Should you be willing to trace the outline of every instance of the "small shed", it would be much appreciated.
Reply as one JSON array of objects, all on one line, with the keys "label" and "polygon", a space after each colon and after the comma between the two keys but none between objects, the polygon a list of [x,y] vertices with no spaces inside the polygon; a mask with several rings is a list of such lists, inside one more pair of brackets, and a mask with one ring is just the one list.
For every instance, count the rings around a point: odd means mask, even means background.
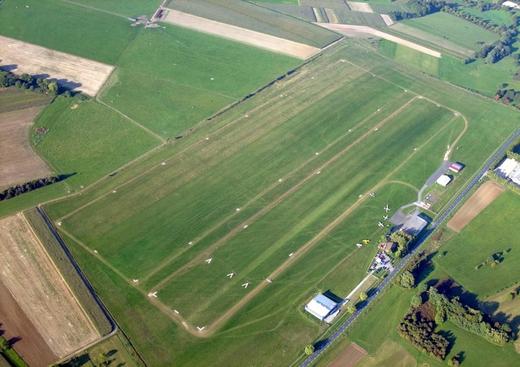
[{"label": "small shed", "polygon": [[449,170],[455,173],[459,173],[460,172],[464,169],[464,165],[462,163],[458,162],[453,162],[455,163],[451,163],[448,168],[449,168]]},{"label": "small shed", "polygon": [[448,175],[444,174],[438,178],[436,182],[441,186],[443,187],[447,187],[451,182],[452,181],[452,177]]}]

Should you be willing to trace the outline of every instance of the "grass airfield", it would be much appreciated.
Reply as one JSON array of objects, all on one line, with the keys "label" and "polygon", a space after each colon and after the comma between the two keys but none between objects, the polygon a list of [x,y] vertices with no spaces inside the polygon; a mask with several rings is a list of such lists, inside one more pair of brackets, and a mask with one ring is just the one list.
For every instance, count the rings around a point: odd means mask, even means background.
[{"label": "grass airfield", "polygon": [[[82,195],[45,207],[55,220],[61,222],[61,230],[102,296],[149,363],[157,365],[173,361],[177,365],[190,364],[242,365],[253,358],[258,365],[289,364],[301,353],[301,346],[313,341],[323,328],[302,312],[302,304],[317,291],[331,289],[344,297],[362,277],[375,248],[369,246],[358,250],[354,244],[367,237],[376,241],[382,233],[377,226],[387,201],[395,208],[415,200],[416,190],[439,165],[447,145],[464,131],[464,116],[470,123],[452,158],[467,163],[467,173],[450,188],[454,193],[485,158],[513,129],[512,111],[421,75],[410,74],[377,53],[365,42],[346,41],[284,80],[221,115],[171,146],[167,146],[86,190]],[[235,358],[238,352],[251,349],[252,342],[256,345],[254,357]],[[472,143],[485,133],[490,139],[477,147]],[[135,320],[143,320],[145,330],[136,327]],[[488,121],[512,121],[493,125]],[[236,271],[232,280],[225,275]],[[157,298],[147,296],[157,290]],[[197,326],[206,328],[198,335]],[[377,191],[375,199],[367,193]],[[240,286],[249,281],[247,290]],[[203,261],[212,257],[211,265]],[[485,103],[487,108],[474,108]],[[264,280],[271,275],[270,285]]]}]

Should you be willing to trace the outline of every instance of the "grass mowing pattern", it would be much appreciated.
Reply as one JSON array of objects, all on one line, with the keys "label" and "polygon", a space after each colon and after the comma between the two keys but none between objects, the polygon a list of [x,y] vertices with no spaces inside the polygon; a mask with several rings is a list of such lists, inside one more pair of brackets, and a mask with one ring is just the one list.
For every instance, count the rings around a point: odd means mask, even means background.
[{"label": "grass mowing pattern", "polygon": [[[484,297],[489,296],[520,281],[520,268],[517,264],[520,260],[520,247],[518,243],[517,229],[520,216],[518,209],[520,202],[520,197],[512,191],[506,191],[481,213],[466,227],[458,234],[444,244],[443,251],[447,251],[447,256],[437,257],[437,264],[450,274],[456,281],[461,283],[465,288]],[[512,250],[508,253],[504,253],[504,261],[493,268],[487,265],[477,270],[474,268],[496,252],[503,251],[509,248]]]},{"label": "grass mowing pattern", "polygon": [[[155,246],[165,246],[161,241],[178,241],[182,250],[193,235],[190,230],[204,233],[209,224],[200,222],[207,220],[224,225],[207,234],[208,244],[220,238],[232,228],[300,180],[303,173],[295,172],[269,191],[263,189],[276,182],[280,172],[299,167],[321,147],[329,143],[338,135],[333,126],[349,128],[387,100],[381,114],[396,110],[387,103],[401,98],[399,106],[409,99],[401,88],[419,92],[463,113],[470,120],[470,127],[452,158],[466,163],[468,174],[477,170],[479,165],[511,131],[516,124],[511,110],[409,70],[401,71],[397,65],[375,53],[366,42],[350,40],[345,45],[334,48],[287,80],[274,86],[231,110],[174,146],[167,147],[90,190],[81,196],[49,207],[55,219],[81,207],[97,197],[101,199],[64,219],[64,227],[83,240],[91,236],[82,226],[97,226],[119,244],[83,241],[105,255],[104,250],[127,252],[127,259],[146,267],[150,256],[159,257],[159,251],[177,251],[175,243],[156,250],[147,241],[157,235]],[[373,215],[361,214],[364,207],[372,204],[368,199],[330,233],[344,233],[325,243],[326,236],[232,317],[216,335],[206,339],[193,338],[151,305],[142,293],[74,241],[69,242],[103,298],[150,364],[242,366],[254,359],[258,365],[289,364],[301,351],[301,346],[313,341],[324,329],[301,311],[303,304],[320,286],[341,290],[341,282],[355,282],[361,275],[357,266],[349,270],[349,265],[367,261],[372,253],[369,247],[351,255],[351,244],[377,233],[377,219],[381,215],[379,203],[374,205]],[[284,223],[272,223],[273,233],[264,231],[261,235],[271,238],[281,232],[292,235],[258,267],[249,271],[259,279],[285,256],[289,247],[298,248],[309,234],[305,228],[314,232],[356,199],[361,189],[396,167],[394,160],[386,166],[375,161],[363,171],[365,159],[361,150],[346,164],[353,170],[347,180],[335,179],[329,184],[338,188],[318,206],[297,214],[303,225],[296,234],[290,234]],[[434,136],[417,123],[416,133],[429,139],[406,164],[402,165],[389,179],[412,177],[415,183],[426,172],[434,171],[438,164],[432,160],[429,171],[424,165],[416,164],[423,150],[441,151],[454,131],[447,128]],[[159,200],[165,194],[175,198],[175,190],[187,190],[192,183],[199,195],[223,195],[222,200],[210,197],[214,206],[201,206],[198,196],[187,202],[180,191],[176,198],[183,211],[198,217],[180,216],[181,221],[195,223],[196,228],[171,231],[178,219],[160,215],[160,210],[173,210]],[[155,212],[158,220],[153,223],[132,222],[143,229],[136,229],[132,254],[117,235],[127,235],[103,227],[105,218],[128,223]],[[140,210],[128,213],[121,206],[117,214],[127,217],[113,218],[105,202],[114,200],[120,193],[126,200],[118,200],[117,205],[141,205]],[[333,188],[324,184],[315,194],[308,181],[294,196],[301,194],[301,201],[311,201]],[[173,268],[195,256],[205,256],[200,242],[171,262]],[[254,187],[264,194],[233,218],[236,207],[255,193],[244,193]],[[390,123],[367,139],[366,154],[375,154],[381,148],[371,139],[395,125]],[[284,144],[266,144],[262,155],[262,138],[277,132],[286,135]],[[407,190],[396,196],[395,206],[408,202],[414,192]],[[278,121],[281,115],[290,127],[302,124],[301,130],[285,132]],[[339,279],[325,273],[341,263],[344,276]],[[323,151],[307,167],[315,169],[328,158]],[[310,118],[317,113],[307,103],[323,107],[324,120]],[[413,146],[403,144],[398,155],[412,155]],[[392,142],[403,132],[395,127],[387,131]],[[345,172],[333,165],[314,178],[320,179],[335,167],[341,177]],[[419,121],[428,121],[429,114],[411,110]],[[391,185],[378,189],[382,199],[393,196],[385,190]],[[213,300],[218,307],[226,307],[226,297]],[[330,147],[329,154],[338,153],[332,147],[346,146],[344,140]],[[345,84],[345,90],[330,90],[339,81]],[[457,190],[468,176],[454,182],[453,190]],[[164,276],[160,271],[150,278],[150,284]],[[235,251],[230,256],[239,261],[244,254]],[[354,218],[367,218],[368,222],[361,226]],[[213,175],[205,177],[202,168],[209,168]],[[291,122],[297,115],[309,117],[296,122]],[[91,213],[104,215],[97,223]],[[377,83],[371,84],[370,73],[375,73]],[[319,104],[328,100],[334,108]],[[375,122],[364,122],[362,126],[374,126]],[[147,192],[152,193],[144,201],[142,195]],[[197,284],[205,283],[201,273]],[[237,286],[228,295],[243,289]],[[119,186],[135,176],[127,186]],[[195,320],[201,320],[202,315],[192,315]],[[433,105],[433,111],[446,109]],[[102,210],[88,212],[99,205]],[[424,138],[409,136],[425,143]],[[460,122],[454,119],[453,123],[460,128]],[[430,106],[426,100],[418,105]],[[298,203],[304,211],[306,203]],[[247,230],[255,230],[254,222]],[[197,166],[188,164],[197,159]],[[193,205],[202,211],[192,211]],[[118,194],[110,194],[115,187]],[[255,170],[264,169],[255,176]]]},{"label": "grass mowing pattern", "polygon": [[0,34],[9,37],[68,53],[110,64],[115,64],[117,60],[126,47],[138,32],[138,28],[132,28],[128,19],[85,8],[59,0],[27,0],[22,3],[15,0],[5,0],[0,5]]},{"label": "grass mowing pattern", "polygon": [[118,63],[119,67],[111,87],[102,97],[103,101],[115,107],[161,135],[173,137],[227,105],[239,99],[294,67],[300,62],[296,59],[272,53],[219,38],[179,27],[167,26],[166,28],[141,33],[124,54]]}]

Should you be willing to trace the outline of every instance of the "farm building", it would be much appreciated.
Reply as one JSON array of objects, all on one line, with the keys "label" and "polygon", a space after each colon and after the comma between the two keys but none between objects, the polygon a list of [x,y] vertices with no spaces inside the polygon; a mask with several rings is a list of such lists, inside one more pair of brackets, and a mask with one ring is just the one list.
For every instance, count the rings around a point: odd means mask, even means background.
[{"label": "farm building", "polygon": [[495,169],[496,173],[501,177],[511,181],[520,187],[520,163],[514,159],[510,158],[506,158],[501,164],[500,166]]},{"label": "farm building", "polygon": [[520,9],[520,5],[512,1],[509,1],[509,0],[502,3],[502,6],[507,7],[513,9]]},{"label": "farm building", "polygon": [[443,187],[444,187],[448,186],[451,182],[452,181],[452,177],[448,175],[444,174],[443,174],[436,180],[437,184],[438,184]]},{"label": "farm building", "polygon": [[306,311],[320,320],[329,323],[335,318],[339,312],[341,304],[323,294],[317,294],[305,307]]},{"label": "farm building", "polygon": [[449,170],[455,173],[459,173],[460,172],[464,169],[464,165],[463,164],[458,162],[453,162],[455,163],[451,163],[448,168],[449,168]]}]

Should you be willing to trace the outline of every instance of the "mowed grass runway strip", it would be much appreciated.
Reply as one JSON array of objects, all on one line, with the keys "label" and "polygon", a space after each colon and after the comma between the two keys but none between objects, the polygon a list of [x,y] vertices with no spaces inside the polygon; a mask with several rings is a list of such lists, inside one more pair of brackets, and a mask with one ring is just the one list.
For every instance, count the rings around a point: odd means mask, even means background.
[{"label": "mowed grass runway strip", "polygon": [[157,133],[165,137],[172,137],[185,131],[200,121],[288,71],[299,64],[300,60],[259,49],[184,28],[169,25],[164,29],[157,29],[141,33],[129,47],[118,62],[118,68],[101,99]]},{"label": "mowed grass runway strip", "polygon": [[[399,114],[377,133],[372,135],[310,181],[298,191],[257,221],[249,224],[250,228],[243,230],[219,249],[209,254],[215,260],[209,267],[202,259],[188,271],[177,276],[163,289],[159,288],[162,300],[181,312],[188,320],[197,325],[205,325],[234,303],[239,301],[243,294],[233,289],[248,281],[256,284],[271,276],[271,272],[254,273],[264,262],[271,265],[273,270],[280,266],[291,252],[298,252],[291,240],[302,233],[307,233],[307,238],[299,237],[298,245],[311,241],[324,225],[331,222],[342,214],[355,200],[359,194],[364,194],[385,175],[384,165],[391,162],[398,166],[400,160],[410,156],[410,152],[404,149],[398,142],[401,138],[410,143],[420,142],[426,136],[421,134],[420,129],[425,129],[430,134],[438,127],[452,118],[424,107],[415,105]],[[286,248],[285,259],[272,259],[273,252]],[[429,116],[431,122],[418,127],[418,116]],[[223,276],[230,272],[236,272],[237,276],[230,280]],[[385,160],[377,160],[386,151],[388,155]],[[353,158],[362,154],[364,158],[359,160]],[[186,291],[188,285],[192,291],[189,296]],[[406,140],[414,134],[416,139]]]},{"label": "mowed grass runway strip", "polygon": [[[313,234],[301,229],[298,235],[286,234],[292,244],[277,243],[275,253],[266,253],[249,275],[253,291],[275,267],[288,259],[289,250],[295,252],[306,244],[305,248],[288,267],[283,266],[272,284],[252,294],[238,285],[225,290],[220,299],[217,288],[206,298],[225,311],[218,331],[208,338],[196,339],[172,322],[167,308],[164,314],[150,303],[145,293],[157,282],[203,252],[217,241],[319,168],[327,161],[415,96],[415,91],[460,112],[470,120],[469,129],[454,149],[454,158],[467,163],[467,173],[454,182],[452,190],[456,190],[516,125],[513,113],[506,108],[408,70],[404,72],[393,62],[375,53],[367,43],[350,40],[334,47],[290,77],[221,115],[173,146],[167,146],[88,190],[82,195],[47,207],[54,218],[64,217],[62,226],[84,243],[85,247],[65,236],[103,298],[150,364],[243,366],[254,359],[257,365],[289,365],[301,351],[301,346],[312,342],[322,331],[320,325],[304,314],[301,308],[307,299],[320,290],[332,289],[345,295],[362,279],[373,252],[373,246],[356,250],[355,243],[364,238],[376,240],[380,234],[377,222],[387,201],[394,208],[416,199],[415,189],[392,181],[407,181],[409,176],[415,185],[420,185],[439,166],[447,144],[455,139],[463,128],[462,119],[426,100],[414,100],[412,108],[420,105],[451,117],[451,122],[439,122],[444,128],[431,133],[419,122],[417,128],[425,139],[414,147],[414,140],[397,155],[408,153],[409,160],[398,163],[375,162],[360,173],[355,171],[346,182],[334,180],[339,192],[325,203],[302,214],[303,228],[318,229]],[[134,212],[120,220],[143,229],[134,231],[128,248],[115,235],[110,242],[87,241],[83,224],[102,227],[106,222],[102,218],[97,224],[92,218],[110,208],[102,202],[115,200],[120,193],[127,201],[112,201],[116,205],[138,205],[146,216],[157,213],[158,223],[140,223],[137,219],[141,213]],[[204,185],[199,183],[190,195],[197,202],[204,189],[213,186],[222,199],[210,198],[213,208],[194,203],[182,206],[188,209],[199,206],[203,212],[194,212],[195,218],[161,216],[160,210],[173,204],[175,187],[169,195],[169,185],[181,185],[177,199],[185,203],[181,179],[194,165],[183,168],[179,162],[196,160],[212,164],[213,178]],[[248,181],[250,158],[235,154],[258,141],[269,132],[274,140],[275,125],[294,129],[301,122],[302,132],[278,129],[289,138],[288,143],[267,145],[266,149],[275,147],[279,156],[256,153],[255,168],[272,163],[275,172],[263,178],[264,172]],[[368,143],[367,155],[379,150],[372,141],[388,127],[392,142],[400,132],[391,121],[362,140]],[[239,234],[244,235],[258,225],[266,226],[265,218],[307,188],[307,183]],[[124,264],[127,258],[145,276],[155,271],[154,264],[166,266],[144,282],[142,277],[136,288],[132,282],[135,272]],[[363,187],[376,188],[377,197],[358,201]],[[236,293],[244,296],[229,310],[224,294]],[[215,158],[220,152],[226,153],[224,160],[233,158],[236,168]],[[331,165],[312,178],[311,183],[337,166]],[[305,105],[314,101],[324,111],[314,112]],[[290,232],[284,224],[273,223],[275,231]],[[155,185],[157,194],[146,194],[145,185]],[[440,161],[428,157],[426,165],[423,158],[430,150]],[[364,162],[363,151],[357,152],[356,162]],[[189,220],[196,224],[192,232],[185,225]],[[118,250],[126,259],[116,264]],[[147,195],[128,196],[133,189]],[[229,184],[217,187],[229,174]],[[108,223],[103,235],[112,236]],[[255,189],[254,193],[243,194],[244,188]],[[148,208],[145,200],[158,200]],[[119,221],[109,212],[103,217]],[[215,204],[223,203],[228,207],[215,209]],[[418,120],[430,120],[419,112]],[[384,172],[378,172],[378,163],[384,166]],[[269,241],[277,235],[268,231]],[[123,225],[117,234],[125,236]],[[241,146],[236,140],[249,139]],[[181,227],[171,228],[180,219]],[[203,321],[201,316],[192,315],[193,319]],[[312,200],[313,192],[302,200]],[[216,217],[206,214],[216,209]],[[384,153],[382,162],[392,155]],[[205,283],[201,275],[196,284]],[[365,83],[372,91],[360,88]],[[323,148],[345,135],[327,149]],[[362,147],[361,143],[347,155]],[[348,190],[357,191],[352,198]],[[263,193],[256,202],[250,200]],[[165,295],[159,290],[159,301]],[[358,92],[366,97],[355,98]],[[225,251],[227,244],[216,251]],[[148,241],[157,235],[150,246]],[[285,114],[284,123],[278,121]],[[259,136],[255,132],[264,127]],[[207,219],[210,223],[198,223]]]},{"label": "mowed grass runway strip", "polygon": [[139,30],[130,26],[129,20],[124,18],[90,9],[83,8],[60,0],[26,0],[22,3],[16,0],[4,0],[0,5],[0,34],[9,37],[44,47],[112,65],[116,63],[118,58]]},{"label": "mowed grass runway strip", "polygon": [[[280,230],[271,232],[276,236],[272,238],[264,237],[262,242],[257,244],[251,239],[259,236],[257,231],[265,231],[264,227],[256,223],[251,223],[254,229],[241,232],[236,232],[236,238],[227,239],[232,241],[229,243],[224,242],[221,251],[228,252],[223,255],[215,254],[216,257],[233,259],[233,255],[237,253],[234,248],[244,242],[251,243],[253,247],[248,249],[247,253],[249,254],[246,259],[242,254],[241,264],[236,264],[234,268],[239,274],[244,270],[244,274],[236,277],[236,280],[227,283],[228,289],[230,284],[234,284],[238,286],[237,282],[247,279],[243,277],[262,263],[259,259],[265,261],[269,261],[269,253],[255,252],[263,249],[265,251],[268,246],[265,246],[269,243],[278,243],[267,252],[273,251],[286,244],[290,241],[291,237],[304,230],[310,233],[316,233],[319,227],[313,229],[305,228],[318,219],[320,215],[324,214],[331,209],[335,210],[331,213],[326,213],[332,216],[327,217],[329,222],[342,211],[341,207],[345,203],[340,203],[341,199],[349,196],[356,197],[352,194],[366,190],[377,182],[378,175],[368,174],[372,170],[368,167],[371,163],[360,161],[353,161],[352,158],[355,155],[359,155],[360,150],[368,153],[374,150],[373,158],[368,159],[369,162],[373,162],[378,167],[373,169],[376,171],[381,170],[382,165],[386,164],[383,160],[378,161],[377,157],[382,155],[384,151],[390,149],[382,142],[389,137],[383,133],[379,133],[380,129],[384,133],[387,123],[392,130],[387,134],[395,135],[396,141],[403,139],[402,134],[404,133],[399,128],[401,124],[409,124],[412,126],[406,126],[406,130],[408,134],[415,135],[418,143],[424,137],[412,127],[423,129],[432,129],[437,128],[437,123],[441,124],[451,121],[455,118],[452,112],[437,106],[431,102],[417,98],[410,98],[406,103],[401,103],[393,109],[390,109],[390,115],[386,118],[379,120],[375,117],[377,123],[367,129],[368,131],[359,138],[353,141],[351,146],[348,146],[348,153],[343,149],[328,159],[332,162],[331,168],[325,167],[328,163],[326,161],[316,168],[306,172],[307,177],[303,180],[311,182],[304,186],[303,190],[295,195],[290,197],[287,201],[283,201],[280,205],[273,208],[266,217],[261,219],[260,222],[272,227],[272,223],[280,223]],[[237,186],[232,187],[234,190],[229,192],[227,195],[223,195],[223,187],[229,187],[233,181],[234,171],[240,170],[240,174],[246,177],[250,177],[255,180],[249,184],[248,179],[242,179],[240,184],[243,188],[243,194],[245,198],[247,194],[254,196],[256,189],[258,193],[258,179],[254,175],[252,171],[249,176],[248,172],[244,171],[245,167],[250,167],[257,172],[263,172],[262,177],[266,178],[271,174],[270,182],[275,182],[277,177],[284,174],[276,171],[272,165],[274,156],[270,156],[279,153],[267,148],[278,139],[283,138],[285,144],[291,144],[287,140],[285,132],[291,130],[293,135],[298,136],[298,134],[305,133],[311,139],[315,139],[315,135],[321,135],[321,139],[326,141],[326,137],[321,134],[312,133],[312,130],[308,130],[313,126],[308,126],[302,123],[302,121],[308,121],[318,128],[322,129],[324,125],[315,123],[317,118],[324,122],[331,118],[326,115],[323,115],[323,111],[332,111],[333,114],[338,114],[338,109],[331,109],[330,106],[331,101],[342,104],[342,110],[346,112],[358,101],[369,97],[369,94],[365,95],[361,94],[362,89],[371,94],[373,90],[374,83],[380,84],[381,82],[368,73],[362,73],[358,81],[358,88],[351,80],[346,87],[341,88],[334,92],[330,91],[331,96],[323,97],[323,103],[328,103],[328,108],[326,108],[319,103],[316,103],[301,115],[297,115],[282,126],[274,130],[276,134],[270,134],[261,140],[256,140],[266,147],[261,149],[267,154],[266,158],[262,159],[258,152],[252,149],[250,154],[246,154],[243,150],[238,155],[239,162],[242,162],[244,168],[238,169],[236,158],[230,157],[220,165],[216,166],[213,170],[206,169],[205,175],[199,179],[197,177],[193,178],[189,186],[175,190],[176,195],[171,197],[172,199],[175,197],[176,204],[172,207],[173,202],[168,203],[164,200],[159,201],[158,196],[156,205],[150,207],[156,214],[158,209],[165,214],[164,219],[169,221],[175,213],[179,214],[178,220],[170,222],[178,225],[183,222],[182,216],[186,217],[186,213],[195,213],[200,212],[202,208],[209,206],[213,208],[217,206],[220,210],[211,209],[212,215],[215,215],[215,220],[227,211],[230,213],[237,207],[241,207],[241,202],[232,202],[242,195],[236,191]],[[126,228],[124,230],[128,236],[128,240],[123,242],[126,248],[120,248],[110,251],[107,245],[110,243],[115,243],[115,237],[111,237],[108,233],[100,236],[106,239],[106,245],[99,244],[98,240],[84,240],[86,233],[79,236],[80,240],[86,243],[98,243],[96,250],[103,256],[113,257],[117,263],[121,257],[122,251],[131,250],[128,245],[132,238],[142,238],[139,233],[129,233],[130,227],[126,225],[120,229]],[[108,210],[112,210],[108,206],[114,208],[113,204],[107,204],[116,198],[119,202],[134,203],[134,199],[124,197],[130,195],[134,196],[143,194],[138,192],[132,186],[132,191],[129,193],[120,190],[115,194],[114,199],[101,201],[94,204],[64,221],[64,228],[69,228],[70,222],[77,218],[82,218],[81,221],[85,220],[84,216],[93,211],[99,212],[106,210],[99,207],[102,205]],[[362,166],[366,166],[365,173],[361,174],[359,178],[355,180],[355,184],[352,187],[346,186],[338,192],[338,184],[346,181],[348,176],[353,172],[359,171],[363,172]],[[134,275],[128,275],[129,278],[139,279],[141,277],[138,274],[140,266],[145,265],[143,259],[137,258],[135,262],[129,262],[129,258],[125,258],[125,262],[132,270]],[[299,220],[293,223],[284,223],[283,218],[288,217],[298,219],[297,215],[286,214],[297,209],[299,213],[311,210],[311,214],[298,224]],[[389,144],[396,150],[395,154],[391,154],[398,163],[399,157],[405,157],[409,156],[409,152],[405,150],[398,144]],[[199,192],[205,192],[204,197],[200,197],[199,206],[204,205],[198,209],[196,205],[198,200],[194,202],[193,195],[188,193],[182,194],[182,189],[191,191],[195,189]],[[96,221],[96,227],[98,231],[103,227],[112,230],[119,225],[114,226],[115,223],[106,224],[100,223],[104,219],[97,217],[90,217]],[[231,303],[226,303],[220,306],[220,312],[218,307],[211,307],[214,311],[214,317],[217,317],[219,313],[231,306],[233,302],[232,298],[227,298],[227,302],[231,301]],[[255,165],[255,161],[249,162],[244,162],[244,157],[252,157],[254,160],[262,162],[271,162],[263,169],[268,168],[269,172],[261,171],[262,166]],[[154,244],[150,243],[150,251],[158,251],[166,245],[167,237]],[[130,210],[127,211],[128,217],[141,221],[146,218],[153,218],[157,224],[157,215],[146,214],[141,217],[135,217]],[[362,115],[359,117],[364,117],[371,114],[375,111],[377,111],[377,107],[370,106],[370,110],[359,110],[355,112]],[[189,238],[196,237],[196,232],[194,234],[177,242],[176,247],[180,246],[185,247],[190,242]],[[222,177],[226,180],[219,179],[223,183],[213,186],[208,184],[212,177]],[[175,232],[182,233],[197,224],[188,222],[185,229],[178,229],[169,235],[173,237]],[[291,235],[287,235],[281,237],[276,237],[283,233],[283,227],[292,227],[296,228],[289,232]],[[330,201],[324,205],[313,213],[311,209],[317,205],[317,203],[328,200]],[[193,263],[194,268],[190,269],[186,276],[198,272],[199,267],[197,263]],[[417,120],[427,118],[431,118],[432,123],[417,124]],[[382,90],[388,93],[392,92],[394,94],[400,90],[395,89],[388,85],[388,88]],[[315,192],[314,198],[317,200],[302,200],[303,197],[308,197],[310,192]],[[168,297],[168,294],[175,294],[177,289],[168,292],[168,288],[164,288],[165,297]],[[137,209],[141,214],[150,209],[142,208],[138,209],[134,204],[134,213]],[[208,226],[212,223],[207,216],[202,222]],[[382,140],[372,141],[366,138],[372,135]],[[322,187],[322,195],[316,195],[317,187]],[[165,221],[162,226],[170,232],[173,228],[169,228]],[[206,288],[207,277],[203,277],[202,286]],[[332,130],[329,122],[328,131],[323,131],[329,134],[335,132]],[[218,261],[215,261],[216,264],[211,267],[211,269],[219,269]],[[205,321],[211,320],[211,315],[208,311],[205,316],[208,317]],[[216,198],[220,203],[212,203],[210,198]],[[200,292],[195,293],[202,295],[208,290],[200,289]],[[254,148],[254,144],[248,144],[247,150]],[[158,189],[163,190],[165,189],[153,188],[154,194],[158,194]],[[320,177],[310,181],[308,177],[313,177],[315,175]],[[197,255],[198,260],[203,263],[202,255]],[[229,194],[229,204],[226,204],[224,201]],[[345,67],[347,70],[356,68],[350,65]],[[204,244],[197,245],[197,249],[208,245]],[[178,297],[176,303],[181,304],[182,300]],[[339,174],[340,169],[346,176],[344,177]],[[182,203],[182,198],[186,198],[186,205]],[[279,263],[272,264],[273,270]],[[204,186],[200,186],[196,183],[198,180]],[[174,186],[170,185],[169,189],[174,191]],[[247,238],[240,238],[244,232]],[[258,259],[252,263],[253,258],[258,256]],[[356,146],[356,150],[350,151],[353,146]],[[233,146],[232,142],[231,144],[226,144],[226,150],[228,146]],[[145,190],[149,190],[152,188],[148,185]],[[429,136],[434,130],[428,130]],[[312,150],[307,156],[313,156]],[[319,172],[322,168],[326,171],[323,173]],[[190,208],[189,210],[183,209],[181,205],[184,205],[184,208]],[[122,235],[118,230],[118,234],[113,234],[118,236]],[[325,184],[322,182],[330,182],[330,185]],[[188,160],[187,165],[193,165]],[[221,279],[225,280],[227,279],[224,275]],[[408,143],[409,144],[415,140],[411,139]],[[171,212],[166,209],[169,205]],[[336,120],[338,124],[343,120]],[[178,171],[178,167],[173,166],[171,169],[176,168]],[[222,158],[222,153],[217,156]],[[188,172],[193,175],[193,170]],[[225,274],[226,270],[220,269]],[[345,78],[344,83],[349,82]],[[347,94],[349,90],[353,94]],[[329,186],[326,190],[323,186]],[[142,231],[138,227],[137,232]],[[176,278],[172,284],[176,284]],[[353,98],[356,93],[357,99]],[[325,159],[326,155],[320,156]],[[115,266],[118,268],[122,263]],[[330,135],[329,140],[334,136]],[[282,161],[285,167],[286,162]],[[109,250],[113,255],[108,254]],[[345,124],[341,129],[345,129]],[[361,143],[366,143],[363,147]],[[312,182],[317,182],[314,186]],[[248,184],[254,186],[247,187]],[[227,223],[222,224],[227,227]],[[313,115],[305,116],[310,113]],[[211,253],[206,256],[214,255]],[[365,139],[371,142],[365,142]],[[151,263],[153,257],[150,257]],[[214,282],[220,282],[218,279]],[[250,120],[255,121],[252,117]],[[131,253],[127,252],[130,257]],[[190,299],[194,300],[195,296]],[[300,208],[303,204],[304,208]],[[323,222],[319,224],[322,226]],[[321,175],[317,174],[318,171]],[[91,232],[89,229],[87,232]],[[263,241],[269,241],[268,243]]]},{"label": "mowed grass runway strip", "polygon": [[[506,191],[485,209],[458,234],[451,239],[443,246],[443,250],[447,252],[446,256],[438,257],[436,263],[467,289],[483,297],[491,295],[520,281],[520,268],[517,264],[520,260],[520,244],[518,240],[518,225],[520,218],[518,207],[520,203],[520,196],[510,191]],[[484,265],[478,269],[475,268],[484,262],[497,252],[503,252],[503,261],[495,266]]]}]

